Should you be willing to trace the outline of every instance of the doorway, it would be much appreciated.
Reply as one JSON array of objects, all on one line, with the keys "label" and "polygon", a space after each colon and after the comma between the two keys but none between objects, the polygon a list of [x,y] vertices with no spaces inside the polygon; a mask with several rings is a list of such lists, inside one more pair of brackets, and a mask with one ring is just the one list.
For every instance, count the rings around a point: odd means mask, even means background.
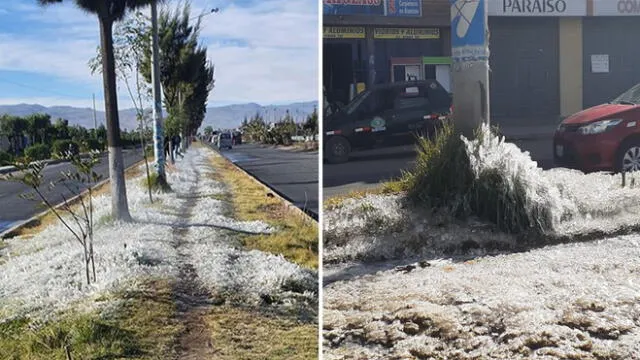
[{"label": "doorway", "polygon": [[350,93],[350,88],[353,81],[353,76],[352,45],[343,43],[325,43],[323,46],[323,84],[327,92],[328,101],[333,103],[338,102],[345,104],[349,103]]}]

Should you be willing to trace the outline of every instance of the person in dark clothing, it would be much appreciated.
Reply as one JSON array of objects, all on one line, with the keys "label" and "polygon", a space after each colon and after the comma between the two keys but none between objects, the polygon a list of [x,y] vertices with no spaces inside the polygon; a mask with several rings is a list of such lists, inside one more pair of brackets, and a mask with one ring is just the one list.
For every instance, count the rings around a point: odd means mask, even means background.
[{"label": "person in dark clothing", "polygon": [[180,153],[179,149],[181,142],[181,138],[179,135],[175,135],[172,139],[172,142],[174,154],[174,158],[178,156],[180,156],[182,159],[183,157],[184,156]]}]

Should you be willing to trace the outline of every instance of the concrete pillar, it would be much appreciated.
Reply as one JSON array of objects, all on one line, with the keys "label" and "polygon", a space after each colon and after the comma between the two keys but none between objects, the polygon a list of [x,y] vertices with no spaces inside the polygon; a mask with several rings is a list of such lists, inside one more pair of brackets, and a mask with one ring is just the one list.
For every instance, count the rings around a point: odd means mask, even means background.
[{"label": "concrete pillar", "polygon": [[582,18],[567,18],[559,19],[559,52],[560,92],[560,108],[561,116],[568,116],[583,109],[583,49]]},{"label": "concrete pillar", "polygon": [[469,2],[462,0],[450,0],[452,16],[451,35],[452,52],[453,116],[456,132],[461,134],[468,138],[473,138],[475,130],[479,128],[482,123],[490,124],[489,93],[489,65],[488,61],[489,55],[489,34],[487,12],[487,2],[483,0]]}]

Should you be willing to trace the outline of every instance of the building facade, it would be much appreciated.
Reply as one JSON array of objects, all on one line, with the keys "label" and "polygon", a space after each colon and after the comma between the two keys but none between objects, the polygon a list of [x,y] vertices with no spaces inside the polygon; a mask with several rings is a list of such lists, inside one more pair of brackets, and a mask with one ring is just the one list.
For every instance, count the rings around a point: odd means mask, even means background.
[{"label": "building facade", "polygon": [[[490,46],[490,93],[492,118],[503,125],[519,125],[523,123],[556,122],[558,118],[610,100],[640,81],[640,49],[634,35],[640,33],[640,0],[487,0],[489,12]],[[324,0],[324,84],[328,93],[337,93],[336,98],[344,101],[366,85],[418,78],[435,78],[451,91],[450,84],[450,0],[405,0],[413,4],[407,10],[404,0]],[[398,9],[406,9],[402,15],[398,15]]]}]

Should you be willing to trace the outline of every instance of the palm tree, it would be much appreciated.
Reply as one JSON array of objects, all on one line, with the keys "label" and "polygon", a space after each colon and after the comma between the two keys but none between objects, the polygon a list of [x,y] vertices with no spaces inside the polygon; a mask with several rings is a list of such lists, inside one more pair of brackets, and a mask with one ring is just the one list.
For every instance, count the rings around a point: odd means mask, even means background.
[{"label": "palm tree", "polygon": [[[101,53],[103,81],[109,153],[109,169],[112,199],[112,215],[114,219],[127,221],[131,219],[128,207],[124,173],[124,165],[119,125],[117,98],[116,79],[113,39],[113,26],[114,22],[122,20],[128,11],[134,11],[158,0],[73,0],[79,8],[98,17],[100,29]],[[63,0],[36,0],[42,5],[46,5],[63,2]]]}]

